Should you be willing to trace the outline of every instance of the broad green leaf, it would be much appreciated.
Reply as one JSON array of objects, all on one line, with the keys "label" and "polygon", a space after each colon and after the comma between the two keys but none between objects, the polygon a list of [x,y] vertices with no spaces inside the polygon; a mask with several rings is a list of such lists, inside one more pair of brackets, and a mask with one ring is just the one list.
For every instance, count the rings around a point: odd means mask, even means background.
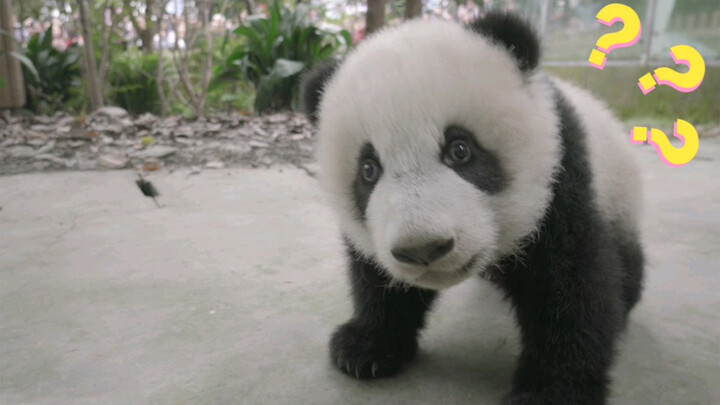
[{"label": "broad green leaf", "polygon": [[39,80],[39,74],[31,60],[29,59],[25,56],[24,55],[17,52],[10,52],[11,55],[15,58],[34,76],[36,80]]}]

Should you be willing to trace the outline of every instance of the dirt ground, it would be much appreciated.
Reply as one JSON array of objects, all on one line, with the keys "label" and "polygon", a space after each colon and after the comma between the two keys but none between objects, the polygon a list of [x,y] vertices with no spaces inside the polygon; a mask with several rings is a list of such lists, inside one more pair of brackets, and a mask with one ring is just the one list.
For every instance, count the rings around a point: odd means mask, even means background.
[{"label": "dirt ground", "polygon": [[[329,363],[326,340],[334,327],[348,317],[351,310],[337,226],[314,179],[295,167],[264,169],[237,168],[202,171],[193,175],[190,169],[156,173],[148,177],[162,193],[160,210],[137,190],[133,171],[35,173],[0,177],[0,403],[13,404],[461,404],[494,404],[508,388],[519,345],[509,308],[480,280],[470,280],[443,293],[422,337],[420,357],[397,378],[361,383],[338,373]],[[646,291],[623,338],[614,370],[613,404],[720,404],[720,139],[702,139],[698,158],[683,168],[666,167],[651,147],[637,146],[646,183],[644,239],[648,257]]]}]

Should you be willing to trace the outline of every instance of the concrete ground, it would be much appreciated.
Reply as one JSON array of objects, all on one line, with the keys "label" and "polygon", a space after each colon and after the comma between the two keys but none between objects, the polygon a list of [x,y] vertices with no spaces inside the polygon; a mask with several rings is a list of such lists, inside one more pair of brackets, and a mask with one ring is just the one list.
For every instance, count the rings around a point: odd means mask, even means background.
[{"label": "concrete ground", "polygon": [[[397,378],[370,382],[352,381],[329,365],[326,342],[333,328],[348,318],[351,309],[336,224],[314,179],[298,169],[270,170],[230,169],[189,176],[188,171],[158,174],[150,178],[162,193],[162,210],[140,195],[131,172],[87,172],[20,175],[0,178],[0,404],[494,404],[508,388],[519,342],[508,307],[480,280],[471,280],[444,293],[423,335],[418,359]],[[648,257],[646,292],[624,337],[614,371],[613,404],[720,404],[720,139],[702,139],[699,156],[685,168],[668,168],[650,147],[637,146],[646,181],[645,239]]]}]

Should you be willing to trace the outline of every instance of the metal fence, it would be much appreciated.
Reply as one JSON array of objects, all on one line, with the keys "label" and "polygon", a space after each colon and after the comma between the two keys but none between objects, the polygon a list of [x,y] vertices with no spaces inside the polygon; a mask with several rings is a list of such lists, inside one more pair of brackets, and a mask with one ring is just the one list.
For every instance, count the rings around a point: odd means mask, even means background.
[{"label": "metal fence", "polygon": [[[667,65],[670,59],[669,50],[674,45],[690,45],[700,52],[708,66],[720,66],[720,0],[618,0],[634,9],[640,18],[642,25],[642,36],[639,42],[629,48],[615,49],[608,57],[607,65]],[[544,40],[545,66],[574,66],[587,65],[587,59],[595,43],[602,35],[622,29],[622,24],[618,23],[610,27],[600,24],[595,17],[599,10],[612,1],[576,0],[497,0],[488,3],[497,3],[502,7],[518,9],[535,21]]]}]

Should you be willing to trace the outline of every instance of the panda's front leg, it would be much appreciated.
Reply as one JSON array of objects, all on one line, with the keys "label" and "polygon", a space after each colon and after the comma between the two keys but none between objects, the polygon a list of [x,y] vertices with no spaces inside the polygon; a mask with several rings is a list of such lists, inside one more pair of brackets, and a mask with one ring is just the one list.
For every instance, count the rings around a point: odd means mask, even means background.
[{"label": "panda's front leg", "polygon": [[330,344],[330,353],[333,363],[342,371],[357,378],[372,378],[389,376],[398,372],[405,363],[413,358],[417,350],[418,331],[423,327],[425,315],[436,295],[436,291],[397,285],[391,286],[390,280],[383,270],[373,263],[362,259],[359,254],[350,247],[350,271],[354,309],[354,317],[338,328],[332,336]]},{"label": "panda's front leg", "polygon": [[521,331],[522,350],[514,376],[512,392],[504,398],[502,405],[606,405],[609,381],[608,373],[612,362],[616,339],[622,324],[622,306],[616,289],[608,276],[608,280],[595,283],[591,280],[562,280],[561,286],[552,282],[545,285],[541,282],[511,293]]}]

